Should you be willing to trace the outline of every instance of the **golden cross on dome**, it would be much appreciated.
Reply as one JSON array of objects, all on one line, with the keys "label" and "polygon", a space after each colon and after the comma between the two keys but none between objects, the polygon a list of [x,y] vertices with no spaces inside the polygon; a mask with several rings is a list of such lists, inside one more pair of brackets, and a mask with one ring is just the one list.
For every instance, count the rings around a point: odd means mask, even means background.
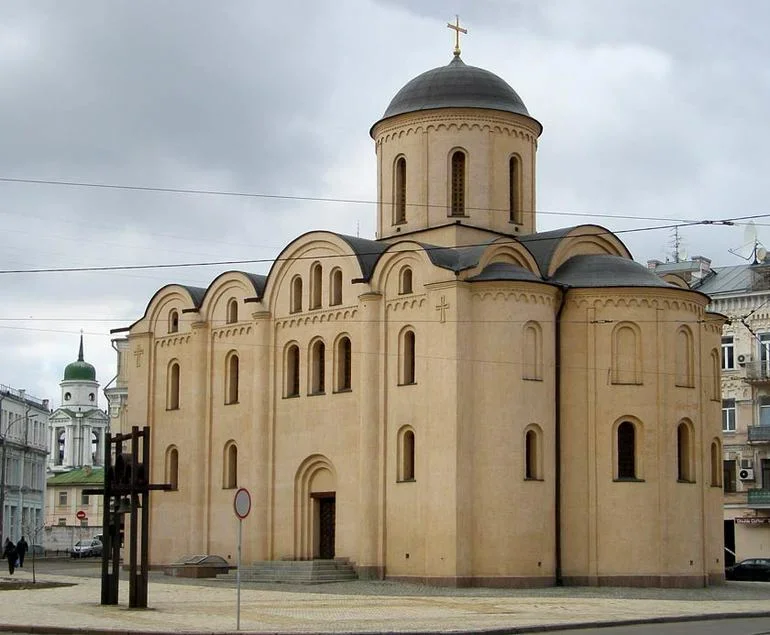
[{"label": "golden cross on dome", "polygon": [[466,34],[468,33],[467,29],[460,26],[459,20],[459,16],[456,14],[456,20],[455,24],[449,23],[448,22],[447,27],[455,31],[455,42],[454,55],[459,57],[460,53],[459,39],[460,33]]}]

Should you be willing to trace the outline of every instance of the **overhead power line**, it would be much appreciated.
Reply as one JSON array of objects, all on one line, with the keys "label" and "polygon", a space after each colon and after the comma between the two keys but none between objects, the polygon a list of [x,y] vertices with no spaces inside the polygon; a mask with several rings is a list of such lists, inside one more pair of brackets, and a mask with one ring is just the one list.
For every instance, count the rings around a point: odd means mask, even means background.
[{"label": "overhead power line", "polygon": [[[370,205],[377,205],[378,201],[370,199],[308,196],[238,191],[138,185],[67,180],[22,178],[17,177],[0,177],[0,182],[10,183],[116,190],[177,194],[266,199],[311,202]],[[545,215],[570,216],[589,218],[602,218],[655,221],[679,223],[690,223],[691,219],[632,215],[551,210],[534,210],[536,214]],[[446,204],[414,203],[406,201],[407,207],[446,208]],[[488,208],[467,206],[466,210],[473,211],[509,212],[509,208]],[[734,220],[743,220],[770,217],[770,214],[758,214]]]}]

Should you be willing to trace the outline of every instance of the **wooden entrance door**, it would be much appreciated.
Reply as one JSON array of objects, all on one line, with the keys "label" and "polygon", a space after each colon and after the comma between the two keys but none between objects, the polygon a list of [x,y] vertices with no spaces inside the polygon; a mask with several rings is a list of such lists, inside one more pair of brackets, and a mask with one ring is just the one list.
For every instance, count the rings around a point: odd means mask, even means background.
[{"label": "wooden entrance door", "polygon": [[321,559],[333,559],[335,556],[335,527],[336,505],[335,497],[332,495],[319,498],[319,550],[318,557]]}]

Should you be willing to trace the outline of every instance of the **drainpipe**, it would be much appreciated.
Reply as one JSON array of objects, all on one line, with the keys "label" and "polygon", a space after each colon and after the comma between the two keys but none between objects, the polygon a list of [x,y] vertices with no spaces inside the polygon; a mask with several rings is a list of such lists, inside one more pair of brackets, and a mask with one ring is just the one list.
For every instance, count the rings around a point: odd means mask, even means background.
[{"label": "drainpipe", "polygon": [[568,287],[562,285],[562,290],[559,307],[555,319],[555,335],[554,339],[555,347],[555,433],[554,441],[555,455],[555,579],[555,586],[563,586],[562,572],[561,527],[561,375],[561,317],[565,304]]}]

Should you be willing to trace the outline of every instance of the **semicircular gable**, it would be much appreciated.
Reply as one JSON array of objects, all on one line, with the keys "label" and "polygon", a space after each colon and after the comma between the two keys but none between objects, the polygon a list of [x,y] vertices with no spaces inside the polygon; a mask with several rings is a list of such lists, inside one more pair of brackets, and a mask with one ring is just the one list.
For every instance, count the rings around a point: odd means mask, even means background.
[{"label": "semicircular gable", "polygon": [[299,272],[307,280],[311,266],[317,259],[321,261],[325,272],[333,267],[342,265],[348,278],[368,278],[371,268],[388,245],[376,242],[326,231],[312,231],[299,236],[287,245],[276,258],[266,278],[263,297],[263,302],[271,311],[275,310],[277,298],[290,279]]},{"label": "semicircular gable", "polygon": [[[425,271],[433,265],[431,260],[423,245],[413,240],[403,240],[396,243],[388,244],[386,250],[380,257],[370,278],[370,283],[372,288],[379,291],[384,291],[391,287],[395,278],[397,288],[397,278],[402,266],[409,264],[413,265],[413,271]],[[426,280],[422,280],[423,285]],[[415,282],[420,283],[419,279]]]},{"label": "semicircular gable", "polygon": [[234,293],[241,299],[248,297],[260,297],[264,290],[265,276],[238,271],[228,271],[217,276],[207,288],[199,309],[203,319],[210,319],[222,299],[226,295],[228,300]]},{"label": "semicircular gable", "polygon": [[505,238],[501,238],[489,245],[480,260],[476,272],[483,271],[489,264],[498,263],[512,264],[529,271],[536,275],[540,276],[540,270],[534,257],[526,247],[515,239]]},{"label": "semicircular gable", "polygon": [[572,229],[559,239],[558,245],[554,251],[544,275],[551,277],[558,268],[572,257],[580,255],[610,255],[622,257],[632,260],[630,252],[621,240],[606,228],[596,225],[582,225]]},{"label": "semicircular gable", "polygon": [[167,313],[172,307],[182,311],[187,310],[198,310],[206,292],[206,288],[192,287],[173,283],[160,288],[152,297],[146,307],[144,315],[130,326],[128,330],[132,330],[144,322],[145,329],[155,332],[160,330],[165,332],[165,327],[158,329],[159,319],[165,324]]},{"label": "semicircular gable", "polygon": [[690,289],[689,285],[684,278],[678,275],[672,273],[668,273],[661,276],[664,281],[675,286],[685,289]]}]

